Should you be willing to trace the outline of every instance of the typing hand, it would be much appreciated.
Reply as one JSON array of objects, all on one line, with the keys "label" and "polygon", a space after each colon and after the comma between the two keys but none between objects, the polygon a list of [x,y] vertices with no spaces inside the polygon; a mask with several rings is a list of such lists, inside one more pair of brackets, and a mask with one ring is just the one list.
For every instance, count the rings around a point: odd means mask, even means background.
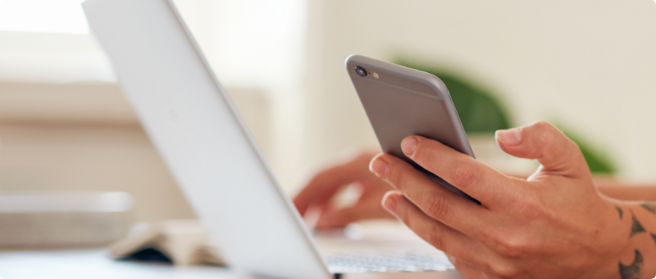
[{"label": "typing hand", "polygon": [[650,234],[636,232],[632,227],[633,214],[649,214],[645,210],[601,196],[594,187],[588,167],[578,147],[553,126],[545,122],[538,122],[524,127],[497,132],[497,142],[501,149],[513,156],[537,160],[542,166],[526,180],[504,175],[438,142],[418,136],[407,137],[402,143],[402,149],[407,156],[426,169],[434,173],[479,201],[481,205],[454,194],[437,185],[406,162],[388,154],[382,154],[371,160],[371,170],[394,187],[383,199],[383,206],[429,243],[446,253],[462,275],[469,278],[640,278],[654,271],[644,263],[656,261],[653,242],[646,242]]},{"label": "typing hand", "polygon": [[[294,199],[295,204],[301,215],[305,215],[310,207],[316,207],[322,211],[316,225],[316,229],[343,227],[352,222],[363,219],[376,218],[394,218],[382,208],[381,201],[386,192],[392,189],[388,184],[370,172],[368,166],[375,153],[371,152],[364,152],[348,161],[326,169],[313,177],[310,181]],[[333,208],[331,201],[341,189],[355,183],[361,188],[362,193],[354,205],[344,208]]]}]

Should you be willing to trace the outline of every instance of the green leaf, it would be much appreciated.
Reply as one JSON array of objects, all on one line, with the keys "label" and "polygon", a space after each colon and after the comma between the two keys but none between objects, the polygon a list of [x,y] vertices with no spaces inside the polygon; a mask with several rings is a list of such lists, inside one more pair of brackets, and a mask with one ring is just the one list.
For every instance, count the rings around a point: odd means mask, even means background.
[{"label": "green leaf", "polygon": [[[493,133],[497,130],[502,129],[507,129],[513,126],[508,115],[505,107],[494,92],[474,85],[463,78],[453,74],[449,71],[413,62],[410,60],[398,58],[394,63],[430,73],[440,78],[445,84],[449,90],[452,99],[464,128],[467,133]],[[611,175],[617,173],[617,169],[610,158],[603,153],[593,149],[590,144],[581,137],[567,130],[560,129],[571,139],[578,145],[586,160],[591,172],[597,174],[606,174]]]},{"label": "green leaf", "polygon": [[578,145],[587,163],[591,173],[596,174],[612,175],[617,173],[617,169],[612,160],[604,153],[594,149],[590,144],[590,143],[580,137],[580,136],[565,128],[559,123],[558,125],[555,124],[564,134]]}]

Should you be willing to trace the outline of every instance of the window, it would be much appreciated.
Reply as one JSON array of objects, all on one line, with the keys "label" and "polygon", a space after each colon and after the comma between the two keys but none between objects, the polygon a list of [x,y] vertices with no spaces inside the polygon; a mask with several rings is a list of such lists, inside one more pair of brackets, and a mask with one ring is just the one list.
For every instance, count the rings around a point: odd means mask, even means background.
[{"label": "window", "polygon": [[88,34],[88,27],[85,16],[81,7],[82,0],[0,0],[0,31],[32,32],[45,33]]}]

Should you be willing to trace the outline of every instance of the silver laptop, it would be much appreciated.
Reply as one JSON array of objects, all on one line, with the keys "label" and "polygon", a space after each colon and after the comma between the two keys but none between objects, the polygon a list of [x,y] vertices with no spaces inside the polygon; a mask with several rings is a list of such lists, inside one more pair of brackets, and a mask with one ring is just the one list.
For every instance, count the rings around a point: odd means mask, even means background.
[{"label": "silver laptop", "polygon": [[165,0],[88,0],[83,4],[90,26],[111,59],[121,85],[153,142],[223,256],[230,267],[242,272],[285,278],[324,279],[339,277],[348,278],[352,272],[416,271],[414,278],[460,278],[446,260],[428,257],[387,255],[365,256],[354,254],[335,256],[325,256],[320,253],[314,240],[289,198],[282,189],[227,94],[213,73],[172,2]]}]

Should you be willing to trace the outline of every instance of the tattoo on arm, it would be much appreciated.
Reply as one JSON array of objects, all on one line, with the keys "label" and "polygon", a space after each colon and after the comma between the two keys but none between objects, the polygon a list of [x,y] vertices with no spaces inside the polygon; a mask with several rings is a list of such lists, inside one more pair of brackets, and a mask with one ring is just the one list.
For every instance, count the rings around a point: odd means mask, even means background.
[{"label": "tattoo on arm", "polygon": [[623,216],[623,211],[621,207],[617,206],[614,207],[617,209],[617,210],[619,214],[620,220],[622,220]]},{"label": "tattoo on arm", "polygon": [[648,211],[652,213],[656,214],[656,205],[655,205],[651,203],[643,203],[639,205]]},{"label": "tattoo on arm", "polygon": [[619,262],[619,271],[621,278],[622,279],[639,279],[640,277],[640,271],[642,267],[643,263],[643,257],[639,251],[635,249],[635,258],[632,264],[626,266]]},{"label": "tattoo on arm", "polygon": [[656,234],[654,234],[650,233],[651,236],[654,241],[656,242]]},{"label": "tattoo on arm", "polygon": [[631,230],[630,237],[634,236],[634,235],[642,232],[646,232],[646,231],[639,221],[637,220],[632,211],[632,225]]}]

